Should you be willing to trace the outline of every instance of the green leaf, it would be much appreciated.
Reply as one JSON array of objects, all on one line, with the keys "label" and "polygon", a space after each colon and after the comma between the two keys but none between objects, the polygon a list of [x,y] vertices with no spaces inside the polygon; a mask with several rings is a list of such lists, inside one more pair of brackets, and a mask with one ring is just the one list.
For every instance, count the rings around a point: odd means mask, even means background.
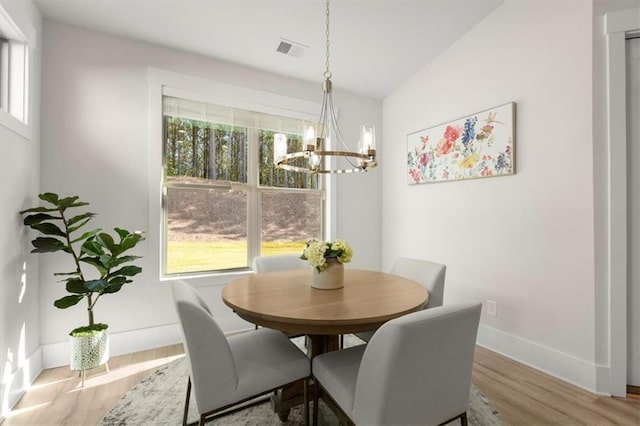
[{"label": "green leaf", "polygon": [[[92,237],[98,232],[102,229],[98,228],[96,229],[91,231],[87,231],[77,238],[71,241],[73,243],[91,238]],[[72,232],[71,229],[70,232]]]},{"label": "green leaf", "polygon": [[30,252],[35,253],[40,253],[62,251],[70,252],[66,244],[59,240],[55,238],[49,237],[38,237],[31,242],[35,249]]},{"label": "green leaf", "polygon": [[81,294],[85,294],[90,292],[89,291],[85,284],[84,280],[75,278],[72,278],[67,280],[66,289],[69,293]]},{"label": "green leaf", "polygon": [[141,258],[141,256],[124,256],[113,259],[112,264],[112,268],[124,263],[132,261]]},{"label": "green leaf", "polygon": [[81,253],[84,253],[92,257],[98,257],[105,253],[102,247],[99,243],[94,240],[87,240],[81,247]]},{"label": "green leaf", "polygon": [[132,282],[131,280],[128,280],[123,277],[117,277],[109,281],[108,287],[104,289],[103,293],[107,294],[108,293],[115,293],[119,291],[122,287],[124,284]]},{"label": "green leaf", "polygon": [[83,227],[87,224],[90,219],[87,219],[78,223],[74,226],[68,226],[68,231],[70,235],[79,229]]},{"label": "green leaf", "polygon": [[57,206],[58,206],[58,200],[59,198],[57,194],[53,193],[41,193],[43,194],[39,194],[39,198],[42,200],[46,201]]},{"label": "green leaf", "polygon": [[136,246],[139,241],[143,239],[142,235],[138,234],[130,234],[125,237],[122,240],[119,246],[119,251],[118,255]]},{"label": "green leaf", "polygon": [[74,203],[70,205],[68,206],[70,207],[78,207],[90,205],[90,203],[86,202],[81,202],[79,201]]},{"label": "green leaf", "polygon": [[107,274],[107,268],[104,267],[97,257],[84,257],[79,259],[79,261],[89,264],[93,266],[97,269],[101,276],[103,276]]},{"label": "green leaf", "polygon": [[21,214],[35,212],[49,212],[58,211],[58,208],[56,207],[52,208],[42,207],[33,207],[35,208],[31,208],[18,212]]},{"label": "green leaf", "polygon": [[[81,214],[73,217],[68,220],[68,225],[73,225],[77,223],[86,219],[85,223],[97,214],[89,212],[85,213]],[[82,225],[80,225],[76,227],[76,229],[80,227]]]},{"label": "green leaf", "polygon": [[70,207],[74,206],[74,204],[79,198],[79,196],[70,196],[72,197],[68,197],[58,200],[58,205],[63,211]]},{"label": "green leaf", "polygon": [[108,282],[101,279],[96,279],[98,280],[90,280],[85,282],[85,287],[89,290],[93,292],[99,292],[104,290],[109,285]]},{"label": "green leaf", "polygon": [[54,306],[61,309],[65,309],[75,305],[84,298],[84,295],[69,295],[57,300],[54,302]]},{"label": "green leaf", "polygon": [[109,234],[105,233],[99,233],[96,237],[97,241],[102,245],[107,248],[110,252],[115,254],[118,250],[116,245],[113,239]]},{"label": "green leaf", "polygon": [[109,274],[110,277],[125,276],[134,276],[142,272],[142,268],[138,266],[129,265]]},{"label": "green leaf", "polygon": [[110,254],[106,253],[102,255],[101,255],[99,259],[100,263],[106,267],[108,269],[110,269],[114,267],[113,263],[114,257]]},{"label": "green leaf", "polygon": [[74,272],[70,272],[62,273],[60,272],[52,274],[55,276],[67,276],[80,275],[80,272],[76,271],[72,271]]},{"label": "green leaf", "polygon": [[61,230],[58,226],[52,223],[38,223],[31,225],[31,228],[37,230],[46,235],[55,235],[57,236],[66,237],[66,233]]},{"label": "green leaf", "polygon": [[131,233],[128,230],[116,227],[114,229],[118,234],[119,235],[121,240],[123,239]]},{"label": "green leaf", "polygon": [[40,223],[47,220],[59,220],[62,218],[58,216],[53,216],[48,214],[42,213],[37,213],[39,214],[30,215],[24,218],[24,225],[28,226],[32,226],[34,224]]}]

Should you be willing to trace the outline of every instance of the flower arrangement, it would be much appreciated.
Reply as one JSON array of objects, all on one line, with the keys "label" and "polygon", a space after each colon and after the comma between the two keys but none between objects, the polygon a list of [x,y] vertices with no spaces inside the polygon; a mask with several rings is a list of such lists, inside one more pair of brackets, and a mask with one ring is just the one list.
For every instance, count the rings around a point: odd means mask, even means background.
[{"label": "flower arrangement", "polygon": [[315,240],[311,240],[307,242],[300,259],[307,260],[307,262],[319,272],[323,271],[328,267],[327,258],[334,258],[342,264],[350,262],[352,258],[353,252],[352,248],[343,240],[338,239],[333,242],[328,242]]}]

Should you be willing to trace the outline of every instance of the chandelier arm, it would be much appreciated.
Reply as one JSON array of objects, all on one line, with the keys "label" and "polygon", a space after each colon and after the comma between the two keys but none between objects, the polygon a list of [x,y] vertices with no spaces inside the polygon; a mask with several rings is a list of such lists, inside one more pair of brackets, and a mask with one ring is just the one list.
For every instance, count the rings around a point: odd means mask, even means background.
[{"label": "chandelier arm", "polygon": [[317,137],[324,139],[326,136],[328,130],[326,125],[328,116],[328,94],[325,90],[323,97],[322,105],[320,115],[317,124]]},{"label": "chandelier arm", "polygon": [[[331,122],[333,129],[333,131],[336,135],[336,142],[335,146],[338,150],[343,149],[348,152],[349,148],[344,141],[341,131],[338,126],[337,118],[335,113],[333,101],[331,92],[329,92],[329,107],[331,118]],[[360,165],[355,163],[350,157],[365,158],[369,158],[368,156],[358,157],[354,155],[349,156],[344,156],[346,161],[354,168],[360,168]]]}]

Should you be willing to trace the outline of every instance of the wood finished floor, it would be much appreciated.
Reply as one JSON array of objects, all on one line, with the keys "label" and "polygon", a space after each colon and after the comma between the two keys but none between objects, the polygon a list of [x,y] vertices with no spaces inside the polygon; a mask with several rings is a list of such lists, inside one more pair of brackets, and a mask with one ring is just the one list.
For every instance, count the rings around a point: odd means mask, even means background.
[{"label": "wood finished floor", "polygon": [[[598,396],[571,385],[481,347],[477,347],[474,361],[473,382],[492,402],[508,425],[640,425],[640,400],[631,396],[627,399]],[[111,358],[109,364],[111,372],[104,375],[100,369],[89,374],[84,389],[80,388],[80,378],[66,367],[45,370],[41,373],[30,390],[26,393],[2,425],[6,426],[21,425],[95,425],[112,406],[134,385],[162,365],[183,354],[181,344]]]}]

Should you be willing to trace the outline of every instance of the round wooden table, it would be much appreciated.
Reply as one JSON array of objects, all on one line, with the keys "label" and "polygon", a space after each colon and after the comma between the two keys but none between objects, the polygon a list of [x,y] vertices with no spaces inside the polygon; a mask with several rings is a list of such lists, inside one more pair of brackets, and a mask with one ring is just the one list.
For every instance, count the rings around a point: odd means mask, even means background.
[{"label": "round wooden table", "polygon": [[426,304],[428,297],[426,289],[412,280],[390,274],[374,271],[345,268],[344,287],[339,289],[323,290],[314,288],[309,285],[311,271],[306,269],[279,271],[257,274],[236,279],[225,286],[222,292],[222,300],[245,320],[258,325],[279,330],[288,333],[308,334],[312,340],[311,357],[336,348],[337,339],[329,336],[375,330],[389,320],[420,309]]},{"label": "round wooden table", "polygon": [[[344,268],[344,288],[327,290],[316,289],[309,286],[311,269],[290,270],[261,273],[236,279],[225,286],[222,292],[222,300],[242,318],[254,324],[283,331],[290,334],[305,334],[309,336],[308,355],[312,358],[322,353],[339,349],[338,335],[374,330],[389,320],[420,309],[427,303],[428,293],[425,288],[413,281],[395,275],[372,271]],[[293,385],[279,390],[272,398],[274,409],[283,421],[287,420],[290,408],[304,402],[304,394],[299,386]]]}]

